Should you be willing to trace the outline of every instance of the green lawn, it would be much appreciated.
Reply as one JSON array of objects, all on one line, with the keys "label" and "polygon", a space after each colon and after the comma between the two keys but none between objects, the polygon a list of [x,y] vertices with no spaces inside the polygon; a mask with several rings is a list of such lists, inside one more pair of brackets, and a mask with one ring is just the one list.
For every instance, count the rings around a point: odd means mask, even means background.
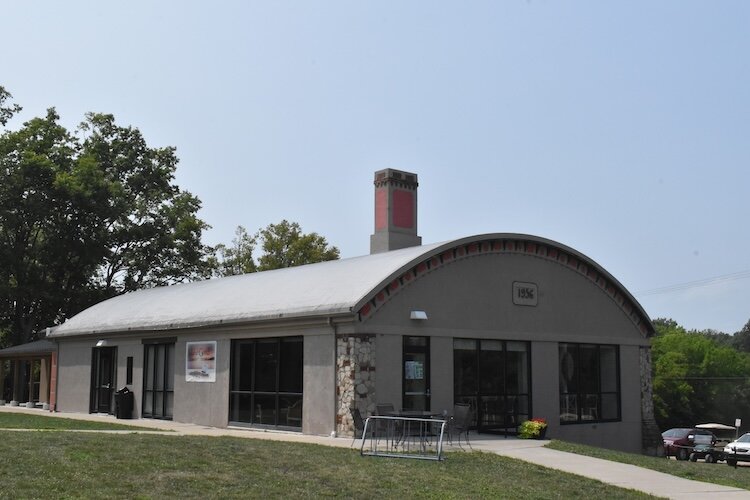
[{"label": "green lawn", "polygon": [[729,467],[723,462],[712,464],[701,462],[678,461],[661,457],[653,457],[610,450],[561,441],[553,440],[547,446],[553,449],[585,455],[638,466],[689,479],[741,488],[750,490],[750,467]]},{"label": "green lawn", "polygon": [[58,432],[26,432],[0,431],[0,497],[14,498],[23,497],[171,498],[278,497],[413,498],[587,498],[648,498],[642,494],[573,475],[486,453],[449,453],[445,462],[429,462],[413,460],[361,457],[357,451],[323,446],[225,437],[189,437],[137,434],[101,434]]},{"label": "green lawn", "polygon": [[155,429],[107,422],[102,422],[79,420],[21,413],[12,413],[0,412],[0,429],[32,429],[55,430],[131,430],[152,431]]}]

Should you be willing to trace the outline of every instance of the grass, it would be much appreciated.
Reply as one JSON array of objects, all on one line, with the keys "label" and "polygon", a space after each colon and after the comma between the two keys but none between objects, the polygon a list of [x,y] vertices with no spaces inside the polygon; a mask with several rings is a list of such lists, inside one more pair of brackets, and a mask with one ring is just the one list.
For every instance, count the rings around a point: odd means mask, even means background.
[{"label": "grass", "polygon": [[140,430],[153,431],[154,429],[129,425],[125,425],[109,422],[101,422],[71,419],[21,413],[0,412],[0,429],[28,429],[51,430],[127,430],[136,431]]},{"label": "grass", "polygon": [[64,497],[69,498],[158,498],[293,497],[398,498],[509,498],[518,499],[587,498],[629,499],[649,496],[581,477],[486,453],[450,453],[444,462],[361,457],[357,451],[316,445],[226,437],[178,436],[135,434],[101,434],[60,432],[26,433],[0,430],[0,498]]},{"label": "grass", "polygon": [[723,462],[716,464],[709,464],[701,462],[678,461],[661,457],[654,457],[617,451],[561,441],[553,440],[547,446],[552,449],[584,455],[638,466],[688,479],[741,488],[750,490],[750,468],[744,467],[729,467]]}]

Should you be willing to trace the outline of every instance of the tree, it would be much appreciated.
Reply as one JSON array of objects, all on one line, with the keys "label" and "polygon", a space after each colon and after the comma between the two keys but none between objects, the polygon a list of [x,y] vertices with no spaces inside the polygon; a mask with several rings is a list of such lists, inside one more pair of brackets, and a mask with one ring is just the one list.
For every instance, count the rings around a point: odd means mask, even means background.
[{"label": "tree", "polygon": [[202,231],[209,226],[196,216],[201,204],[198,198],[174,185],[174,174],[178,160],[174,148],[149,148],[138,128],[116,126],[113,116],[108,114],[88,114],[79,129],[86,134],[82,144],[82,155],[93,160],[109,185],[112,196],[104,211],[104,222],[107,228],[107,241],[105,257],[99,269],[98,284],[106,297],[137,289],[206,277],[209,271],[205,257],[207,249],[201,243]]},{"label": "tree", "polygon": [[38,332],[105,298],[134,289],[200,278],[208,274],[207,249],[200,242],[202,230],[208,226],[196,216],[201,201],[172,183],[177,160],[173,148],[150,148],[136,128],[117,126],[112,115],[88,114],[76,137],[59,124],[59,115],[51,108],[44,118],[35,118],[23,124],[21,129],[0,134],[0,343],[15,345],[33,339]]},{"label": "tree", "polygon": [[215,247],[215,255],[213,259],[214,276],[227,276],[251,273],[257,271],[257,266],[253,258],[253,254],[257,241],[255,237],[249,235],[244,227],[240,225],[235,232],[235,237],[232,241],[231,246],[220,244]]},{"label": "tree", "polygon": [[679,426],[687,426],[710,421],[733,422],[734,418],[750,412],[750,401],[747,397],[750,393],[750,356],[731,347],[714,338],[712,333],[687,331],[672,320],[654,320],[657,334],[652,340],[654,403],[657,422],[663,429]]},{"label": "tree", "polygon": [[748,321],[741,330],[735,333],[732,337],[732,345],[737,349],[744,352],[750,353],[750,321]]},{"label": "tree", "polygon": [[[334,246],[329,246],[325,238],[314,232],[306,235],[298,223],[284,220],[276,224],[270,224],[257,232],[254,236],[250,236],[243,226],[238,226],[230,247],[220,243],[215,249],[212,262],[214,276],[225,276],[290,267],[319,262],[339,259],[339,250]],[[263,252],[256,262],[253,252],[259,244]]]},{"label": "tree", "polygon": [[290,267],[306,264],[339,259],[339,249],[328,245],[324,237],[314,232],[307,234],[303,234],[300,226],[297,222],[289,223],[286,219],[277,224],[271,224],[259,231],[259,238],[262,242],[263,255],[259,259],[258,271],[262,271]]},{"label": "tree", "polygon": [[0,135],[0,255],[0,325],[12,345],[25,342],[39,329],[52,324],[60,312],[67,309],[68,304],[77,289],[85,287],[90,273],[95,269],[95,253],[88,244],[96,240],[93,224],[82,222],[91,217],[85,204],[80,203],[75,190],[93,192],[97,189],[90,183],[95,180],[83,174],[90,165],[85,159],[75,159],[77,146],[73,137],[57,123],[58,117],[54,109],[49,109],[46,118],[36,118],[26,123],[21,130]]},{"label": "tree", "polygon": [[12,95],[2,86],[0,86],[0,125],[5,126],[12,116],[23,109],[18,104],[6,105],[6,101],[12,98]]}]

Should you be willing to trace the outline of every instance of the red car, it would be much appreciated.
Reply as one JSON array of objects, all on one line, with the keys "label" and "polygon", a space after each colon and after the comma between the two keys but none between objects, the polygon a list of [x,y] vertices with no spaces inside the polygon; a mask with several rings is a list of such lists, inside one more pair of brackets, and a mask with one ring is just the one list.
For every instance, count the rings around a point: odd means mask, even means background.
[{"label": "red car", "polygon": [[698,434],[711,436],[711,446],[715,445],[717,439],[713,433],[705,429],[689,428],[673,428],[662,433],[663,443],[666,456],[674,456],[679,460],[687,460],[694,447],[694,437]]}]

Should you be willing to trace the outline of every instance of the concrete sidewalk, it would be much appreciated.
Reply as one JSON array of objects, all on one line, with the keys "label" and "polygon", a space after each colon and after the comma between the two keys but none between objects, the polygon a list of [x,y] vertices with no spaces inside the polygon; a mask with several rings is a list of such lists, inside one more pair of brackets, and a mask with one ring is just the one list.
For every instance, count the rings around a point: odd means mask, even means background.
[{"label": "concrete sidewalk", "polygon": [[[750,499],[750,491],[685,479],[639,467],[545,448],[548,441],[530,440],[471,434],[470,438],[472,450],[498,454],[593,479],[621,487],[640,491],[660,497],[676,499],[708,498],[715,499]],[[26,413],[46,416],[123,424],[148,428],[154,432],[184,435],[221,436],[293,442],[300,442],[347,448],[352,445],[352,438],[303,435],[299,433],[243,428],[218,428],[153,419],[118,420],[110,415],[67,413],[51,413],[39,410],[16,407],[0,406],[0,412]],[[447,450],[458,449],[448,446]],[[361,442],[357,440],[355,447]]]},{"label": "concrete sidewalk", "polygon": [[[675,499],[709,498],[714,499],[750,499],[750,491],[743,489],[690,480],[640,467],[555,450],[544,447],[547,441],[512,439],[505,440],[501,439],[473,441],[473,449],[486,451],[597,480],[624,488],[641,491],[656,496]],[[727,465],[715,465],[719,467]]]}]

